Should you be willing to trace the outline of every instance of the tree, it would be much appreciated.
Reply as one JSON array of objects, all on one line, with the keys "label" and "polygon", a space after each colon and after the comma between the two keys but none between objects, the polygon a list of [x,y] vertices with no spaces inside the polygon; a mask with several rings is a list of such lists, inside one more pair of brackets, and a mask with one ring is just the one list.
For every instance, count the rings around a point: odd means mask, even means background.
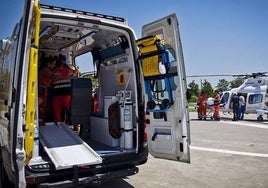
[{"label": "tree", "polygon": [[198,96],[200,92],[198,84],[196,84],[194,80],[188,84],[188,87],[192,95]]},{"label": "tree", "polygon": [[202,84],[202,91],[206,92],[204,93],[207,94],[208,97],[212,97],[214,93],[214,91],[210,82],[209,82],[205,79],[203,83]]},{"label": "tree", "polygon": [[229,82],[227,80],[223,79],[219,79],[219,81],[216,87],[216,88],[219,92],[223,92],[224,91],[229,90]]},{"label": "tree", "polygon": [[230,88],[235,88],[240,86],[240,84],[241,86],[244,81],[244,79],[239,77],[235,79],[236,80],[231,81]]}]

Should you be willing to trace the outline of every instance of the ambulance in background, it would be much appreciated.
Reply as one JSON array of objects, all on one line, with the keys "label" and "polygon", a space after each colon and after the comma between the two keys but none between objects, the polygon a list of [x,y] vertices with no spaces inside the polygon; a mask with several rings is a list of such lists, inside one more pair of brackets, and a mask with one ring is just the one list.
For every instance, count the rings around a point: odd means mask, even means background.
[{"label": "ambulance in background", "polygon": [[[127,24],[126,19],[119,17],[47,5],[42,5],[37,1],[27,1],[24,4],[22,16],[10,36],[1,40],[0,45],[0,141],[1,145],[0,154],[0,179],[1,187],[28,187],[32,186],[41,187],[71,187],[85,185],[100,184],[105,181],[128,176],[138,173],[138,166],[147,162],[149,152],[156,157],[186,162],[190,163],[190,152],[189,148],[190,140],[188,106],[186,96],[186,77],[181,43],[176,15],[173,14],[144,26],[142,33],[142,39],[137,40],[133,31]],[[47,108],[47,117],[40,123],[38,115],[39,110],[38,99],[38,75],[41,64],[41,58],[42,54],[46,56],[57,56],[61,54],[65,55],[70,63],[80,74],[71,78],[71,95],[72,99],[69,116],[70,122],[54,122],[51,104],[48,99]],[[93,73],[89,76],[83,76],[81,60],[82,54],[85,59],[83,66],[92,67]],[[97,88],[97,95],[93,97],[93,90]]]}]

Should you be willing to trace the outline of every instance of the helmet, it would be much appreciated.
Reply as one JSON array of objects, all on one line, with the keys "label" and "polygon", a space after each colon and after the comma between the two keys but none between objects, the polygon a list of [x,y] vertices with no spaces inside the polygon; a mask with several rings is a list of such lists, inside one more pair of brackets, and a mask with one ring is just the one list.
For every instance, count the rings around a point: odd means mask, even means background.
[{"label": "helmet", "polygon": [[237,95],[237,92],[233,92],[233,95]]}]

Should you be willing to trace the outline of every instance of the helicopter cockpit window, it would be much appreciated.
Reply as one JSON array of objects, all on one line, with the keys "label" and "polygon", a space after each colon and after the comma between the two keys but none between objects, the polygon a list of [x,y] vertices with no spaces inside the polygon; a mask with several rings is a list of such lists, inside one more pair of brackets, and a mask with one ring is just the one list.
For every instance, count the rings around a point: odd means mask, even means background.
[{"label": "helicopter cockpit window", "polygon": [[252,94],[254,95],[250,95],[249,98],[249,104],[252,104],[261,103],[263,99],[263,95],[261,94]]},{"label": "helicopter cockpit window", "polygon": [[228,101],[229,97],[229,93],[224,93],[222,98],[221,99],[220,104],[226,104]]}]

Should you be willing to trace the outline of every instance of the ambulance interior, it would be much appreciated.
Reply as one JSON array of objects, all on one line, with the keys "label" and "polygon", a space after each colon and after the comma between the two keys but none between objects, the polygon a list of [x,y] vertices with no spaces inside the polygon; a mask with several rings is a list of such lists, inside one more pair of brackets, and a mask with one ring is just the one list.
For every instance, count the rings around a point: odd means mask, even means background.
[{"label": "ambulance interior", "polygon": [[[139,128],[137,122],[137,90],[134,59],[132,55],[132,47],[130,43],[130,37],[127,31],[107,25],[101,25],[94,23],[79,22],[72,20],[65,20],[46,18],[41,18],[41,24],[39,42],[39,58],[42,54],[55,56],[61,54],[65,55],[70,64],[78,70],[79,76],[71,78],[72,87],[71,96],[72,100],[71,104],[70,113],[71,125],[62,126],[68,128],[67,133],[61,133],[54,129],[48,130],[44,127],[57,126],[53,121],[53,110],[49,101],[46,106],[48,115],[45,119],[45,126],[39,126],[40,133],[40,153],[45,156],[49,145],[62,145],[62,143],[51,143],[52,137],[55,137],[54,142],[62,142],[64,135],[69,135],[79,142],[85,143],[95,151],[95,155],[99,156],[116,155],[124,153],[130,153],[136,151],[137,147]],[[74,128],[71,133],[69,128]],[[69,142],[66,140],[63,145]],[[48,154],[50,157],[55,154]],[[46,152],[41,150],[45,148]]]}]

